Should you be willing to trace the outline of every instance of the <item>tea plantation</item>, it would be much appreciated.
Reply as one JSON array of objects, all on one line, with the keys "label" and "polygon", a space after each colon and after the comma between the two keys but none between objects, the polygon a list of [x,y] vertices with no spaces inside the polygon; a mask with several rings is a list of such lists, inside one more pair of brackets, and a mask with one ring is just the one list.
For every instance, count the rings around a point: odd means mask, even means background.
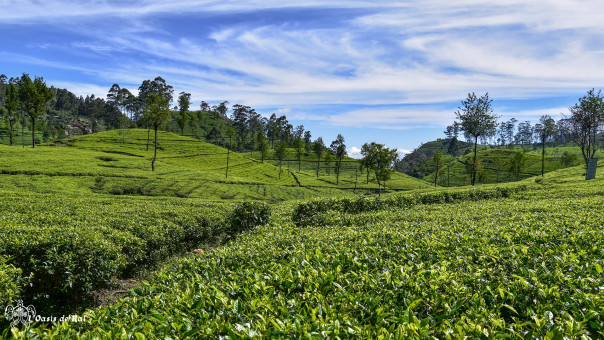
[{"label": "tea plantation", "polygon": [[[455,189],[426,188],[418,181],[412,191],[368,197],[341,190],[343,197],[322,197],[309,188],[292,186],[289,178],[279,178],[274,165],[253,161],[258,171],[235,173],[228,184],[218,182],[219,174],[194,167],[190,158],[168,158],[158,165],[158,175],[150,175],[142,140],[122,147],[118,140],[106,144],[95,135],[70,142],[71,147],[42,147],[19,161],[16,150],[0,149],[18,165],[0,164],[3,198],[0,202],[0,308],[21,298],[38,309],[38,314],[63,313],[62,305],[81,300],[84,306],[89,294],[119,278],[128,278],[143,267],[165,263],[118,302],[77,312],[84,322],[39,322],[9,329],[6,320],[0,320],[1,336],[16,338],[82,338],[86,339],[279,338],[461,339],[468,338],[559,339],[595,339],[604,338],[604,181],[600,175],[594,180],[584,181],[584,168],[577,167],[554,171],[541,178],[530,178],[520,182]],[[242,190],[233,191],[236,198],[255,198],[253,186],[272,186],[284,192],[281,198],[299,198],[271,204],[201,199],[202,192],[231,185]],[[75,167],[51,159],[64,156],[61,149],[71,149],[92,160],[101,155],[116,159]],[[189,198],[173,195],[194,182],[213,184],[189,193]],[[123,183],[142,189],[133,191],[111,192]],[[33,161],[52,164],[34,173]],[[236,162],[245,162],[244,155],[235,154]],[[189,156],[193,150],[171,151]],[[197,247],[205,248],[203,253],[190,252]],[[212,169],[211,161],[199,166]]]}]

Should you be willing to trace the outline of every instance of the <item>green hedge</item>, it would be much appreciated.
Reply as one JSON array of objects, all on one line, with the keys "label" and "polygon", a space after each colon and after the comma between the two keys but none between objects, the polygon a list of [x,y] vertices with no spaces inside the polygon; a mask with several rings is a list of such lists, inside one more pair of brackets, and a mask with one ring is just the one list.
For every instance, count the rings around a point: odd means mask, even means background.
[{"label": "green hedge", "polygon": [[313,200],[301,203],[296,206],[292,215],[292,219],[297,226],[325,225],[327,221],[326,216],[331,213],[350,214],[355,214],[393,208],[407,208],[419,204],[433,204],[448,203],[510,197],[511,194],[527,189],[524,185],[523,186],[507,187],[499,187],[492,189],[475,189],[455,191],[443,191],[426,193],[402,194],[381,197],[335,198]]},{"label": "green hedge", "polygon": [[91,299],[93,291],[107,285],[113,277],[128,277],[137,268],[154,264],[173,254],[188,250],[202,243],[215,244],[220,241],[220,235],[230,228],[226,222],[230,205],[175,199],[147,199],[127,197],[117,199],[101,198],[72,198],[40,195],[36,197],[6,197],[0,203],[0,213],[4,217],[0,222],[0,256],[10,256],[10,264],[19,269],[24,277],[30,278],[29,284],[22,292],[23,298],[40,310],[49,313],[65,312],[76,305],[82,305]]}]

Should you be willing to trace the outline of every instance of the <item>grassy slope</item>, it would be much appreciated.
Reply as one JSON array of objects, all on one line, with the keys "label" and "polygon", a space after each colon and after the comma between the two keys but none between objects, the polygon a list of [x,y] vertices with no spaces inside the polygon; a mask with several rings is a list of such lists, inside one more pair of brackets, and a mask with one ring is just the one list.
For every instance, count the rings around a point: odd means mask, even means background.
[{"label": "grassy slope", "polygon": [[[115,130],[64,140],[60,143],[25,149],[0,145],[0,154],[3,160],[0,164],[0,172],[12,176],[1,176],[0,180],[6,188],[22,189],[26,187],[33,191],[54,192],[75,190],[81,193],[96,191],[102,193],[135,193],[149,195],[180,196],[214,199],[244,199],[249,198],[271,200],[304,198],[327,195],[348,195],[350,190],[338,190],[353,187],[354,183],[350,176],[343,175],[340,186],[336,188],[334,176],[324,176],[319,180],[305,174],[298,174],[299,186],[293,174],[284,167],[279,178],[279,168],[269,162],[263,163],[244,154],[229,152],[229,176],[225,178],[227,153],[226,149],[188,137],[182,137],[172,133],[159,132],[158,157],[155,174],[150,171],[150,160],[153,155],[153,144],[146,150],[147,130],[135,129],[131,130]],[[425,185],[421,181],[398,175],[402,180],[392,181],[392,186],[398,189],[409,190]],[[95,181],[99,176],[103,176],[100,184]]]}]

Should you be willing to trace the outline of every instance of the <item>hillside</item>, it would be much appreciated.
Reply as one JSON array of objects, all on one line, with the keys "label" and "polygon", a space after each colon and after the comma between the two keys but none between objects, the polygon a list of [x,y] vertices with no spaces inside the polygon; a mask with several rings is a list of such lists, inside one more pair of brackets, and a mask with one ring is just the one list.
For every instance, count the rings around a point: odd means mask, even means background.
[{"label": "hillside", "polygon": [[[147,131],[142,129],[114,130],[62,140],[35,148],[0,146],[0,153],[4,161],[0,165],[0,173],[11,176],[0,176],[4,190],[24,190],[47,193],[64,192],[93,193],[117,195],[126,194],[158,196],[170,196],[211,199],[244,199],[277,200],[332,195],[351,195],[355,180],[349,173],[343,173],[339,185],[335,185],[335,176],[322,176],[318,180],[307,172],[298,173],[293,169],[288,170],[288,166],[283,167],[279,177],[279,168],[268,161],[264,162],[230,150],[228,178],[226,171],[227,149],[195,139],[165,132],[159,132],[157,172],[150,172],[150,160],[153,155],[153,140],[147,152]],[[408,190],[426,186],[425,182],[398,174],[387,186],[392,189]],[[359,188],[375,188],[375,184],[361,184],[359,178]]]},{"label": "hillside", "polygon": [[[440,175],[437,180],[437,184],[441,186],[462,186],[470,184],[470,175],[467,165],[473,151],[471,144],[460,141],[457,150],[454,154],[449,153],[450,139],[439,139],[422,145],[394,165],[397,170],[418,178],[434,183],[435,169],[431,159],[437,149],[444,153],[444,166]],[[539,175],[541,174],[541,148],[536,145],[529,146],[511,145],[504,147],[485,145],[478,145],[478,159],[481,165],[481,175],[478,180],[482,183],[498,183],[514,181]],[[570,166],[578,165],[581,161],[581,152],[578,146],[568,145],[546,146],[545,173]],[[510,169],[510,160],[516,152],[523,152],[525,159],[525,163],[521,168],[518,178]],[[565,164],[562,159],[565,153],[577,156],[574,160],[570,160],[570,164]],[[604,156],[603,151],[597,151],[596,157]]]}]

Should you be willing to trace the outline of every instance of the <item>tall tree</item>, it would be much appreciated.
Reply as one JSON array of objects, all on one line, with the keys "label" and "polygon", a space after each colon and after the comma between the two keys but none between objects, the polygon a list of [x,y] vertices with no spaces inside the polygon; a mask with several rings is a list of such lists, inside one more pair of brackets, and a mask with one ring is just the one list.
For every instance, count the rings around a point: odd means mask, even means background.
[{"label": "tall tree", "polygon": [[364,143],[361,148],[361,154],[363,157],[360,161],[361,170],[365,170],[366,172],[366,184],[370,183],[369,182],[369,176],[371,168],[374,162],[372,153],[371,152],[371,144],[369,143]]},{"label": "tall tree", "polygon": [[436,150],[433,156],[431,161],[434,168],[434,186],[437,186],[437,182],[442,173],[444,165],[444,161],[443,154],[441,150]]},{"label": "tall tree", "polygon": [[335,157],[336,162],[335,166],[335,170],[337,182],[339,185],[339,177],[341,170],[341,166],[343,158],[347,155],[346,147],[344,137],[340,134],[338,134],[337,138],[331,143],[330,147]]},{"label": "tall tree", "polygon": [[321,158],[325,150],[325,146],[322,137],[318,137],[313,144],[313,150],[317,157],[317,161],[316,176],[319,177],[319,169]]},{"label": "tall tree", "polygon": [[40,117],[43,112],[45,112],[45,108],[48,101],[52,98],[53,94],[49,88],[46,85],[42,77],[35,77],[33,83],[27,74],[23,74],[20,84],[24,88],[20,94],[21,101],[25,104],[25,111],[31,120],[32,145],[35,149],[35,141],[36,119]]},{"label": "tall tree", "polygon": [[35,88],[31,79],[28,74],[23,74],[18,81],[18,89],[20,108],[21,113],[22,141],[22,146],[25,147],[25,128],[26,124],[25,119],[25,114],[33,110],[35,92]]},{"label": "tall tree", "polygon": [[10,83],[6,86],[5,95],[5,106],[7,110],[7,120],[9,124],[9,144],[12,145],[14,144],[14,126],[16,119],[16,112],[19,107],[19,95],[17,87],[14,83]]},{"label": "tall tree", "polygon": [[523,149],[529,149],[533,139],[534,132],[534,128],[532,126],[530,121],[526,121],[518,124],[518,130],[516,134],[515,139],[516,144],[520,144]]},{"label": "tall tree", "polygon": [[381,196],[381,191],[382,185],[385,181],[389,179],[394,171],[391,167],[393,163],[398,157],[398,153],[396,149],[390,149],[381,144],[373,142],[370,145],[370,150],[371,158],[372,162],[371,167],[375,174],[376,179],[378,183],[378,192]]},{"label": "tall tree", "polygon": [[268,144],[267,139],[262,130],[261,130],[257,132],[256,140],[256,144],[258,149],[261,153],[261,161],[264,162],[265,156],[268,150]]},{"label": "tall tree", "polygon": [[279,161],[279,180],[281,177],[281,173],[282,163],[285,158],[287,155],[287,144],[285,140],[281,140],[278,144],[275,150],[275,155]]},{"label": "tall tree", "polygon": [[597,149],[597,143],[596,136],[601,130],[604,119],[604,101],[600,91],[596,92],[592,88],[586,95],[579,99],[579,102],[569,109],[571,113],[570,117],[563,120],[563,129],[570,140],[577,144],[580,147],[586,166],[590,158],[593,158]]},{"label": "tall tree", "polygon": [[[143,120],[140,121],[143,125],[147,127],[148,131],[147,146],[147,152],[148,148],[150,139],[150,130],[153,124],[148,119],[144,119],[145,114],[144,112],[145,108],[148,104],[147,97],[154,95],[163,98],[167,104],[168,112],[169,113],[170,104],[173,99],[173,86],[166,84],[164,79],[158,76],[153,80],[144,80],[139,88],[139,92],[138,97],[140,107],[143,112]],[[157,99],[152,100],[157,102]]]},{"label": "tall tree", "polygon": [[535,132],[538,134],[540,141],[542,145],[542,150],[541,169],[542,177],[544,176],[545,158],[545,152],[546,142],[556,133],[557,127],[555,120],[548,115],[543,115],[540,119],[540,123],[536,124],[535,128]]},{"label": "tall tree", "polygon": [[515,176],[516,180],[520,180],[520,175],[523,169],[526,164],[526,156],[524,152],[518,151],[511,156],[509,164],[510,164],[509,170],[511,174]]},{"label": "tall tree", "polygon": [[226,117],[226,114],[228,110],[228,108],[227,104],[230,103],[227,101],[222,101],[216,108],[216,110],[221,116]]},{"label": "tall tree", "polygon": [[311,150],[312,144],[311,138],[312,136],[311,132],[308,130],[307,129],[304,133],[304,137],[305,147],[306,152],[308,152]]},{"label": "tall tree", "polygon": [[495,129],[497,118],[492,109],[492,101],[488,96],[488,92],[484,96],[478,97],[472,92],[462,103],[462,104],[455,113],[462,130],[467,134],[474,138],[474,148],[472,176],[472,185],[475,185],[477,170],[476,166],[477,162],[477,149],[478,137],[486,135],[492,135]]},{"label": "tall tree", "polygon": [[154,155],[152,161],[152,171],[155,171],[155,162],[157,158],[157,145],[158,139],[157,134],[158,128],[164,124],[170,118],[170,108],[168,99],[155,93],[147,94],[145,105],[143,109],[143,113],[145,121],[148,124],[153,128],[155,137],[154,146]]},{"label": "tall tree", "polygon": [[237,132],[236,137],[239,148],[241,150],[245,147],[248,130],[248,121],[250,112],[252,108],[248,106],[237,104],[233,105],[233,113],[231,114],[231,118],[233,125]]},{"label": "tall tree", "polygon": [[301,137],[297,137],[294,139],[293,146],[296,151],[298,163],[298,172],[302,171],[301,170],[301,159],[302,151],[304,147],[304,142]]},{"label": "tall tree", "polygon": [[184,129],[187,124],[187,120],[189,108],[190,106],[191,95],[190,93],[180,92],[178,99],[179,111],[179,116],[177,120],[177,122],[181,130],[181,135],[184,135]]}]

